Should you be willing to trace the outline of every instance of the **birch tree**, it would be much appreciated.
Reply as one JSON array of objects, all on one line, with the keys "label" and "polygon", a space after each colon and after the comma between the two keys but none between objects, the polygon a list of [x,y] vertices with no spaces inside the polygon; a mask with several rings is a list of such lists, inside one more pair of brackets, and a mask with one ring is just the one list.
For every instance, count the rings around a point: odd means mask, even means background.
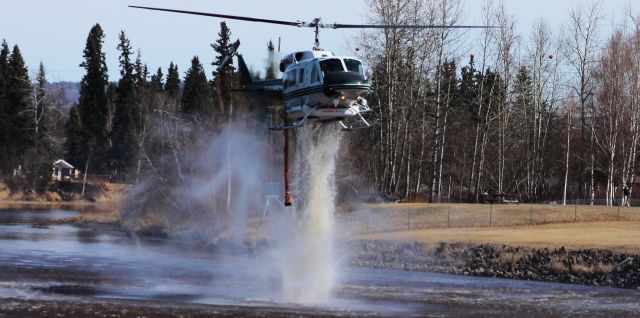
[{"label": "birch tree", "polygon": [[562,37],[562,52],[568,66],[574,76],[570,77],[575,79],[568,82],[570,88],[578,99],[580,127],[580,144],[574,148],[582,150],[577,154],[580,173],[578,183],[579,192],[586,194],[586,178],[588,174],[588,192],[592,205],[595,195],[594,168],[595,163],[594,136],[591,132],[593,124],[589,104],[592,100],[594,87],[593,71],[597,64],[596,56],[599,50],[598,38],[602,19],[604,18],[601,1],[595,1],[588,5],[578,4],[569,11],[569,21],[564,30]]}]

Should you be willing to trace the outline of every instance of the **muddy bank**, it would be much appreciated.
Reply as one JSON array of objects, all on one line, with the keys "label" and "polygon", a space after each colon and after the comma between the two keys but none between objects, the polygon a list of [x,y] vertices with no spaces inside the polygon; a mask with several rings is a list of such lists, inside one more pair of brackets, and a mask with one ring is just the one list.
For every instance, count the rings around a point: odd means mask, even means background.
[{"label": "muddy bank", "polygon": [[567,283],[625,288],[640,289],[640,255],[590,249],[570,250],[564,248],[554,249],[537,249],[507,246],[497,246],[488,244],[476,245],[461,243],[441,243],[434,247],[418,243],[403,243],[380,241],[360,241],[353,243],[351,264],[355,266],[379,268],[388,268],[419,271],[430,271],[463,275]]}]

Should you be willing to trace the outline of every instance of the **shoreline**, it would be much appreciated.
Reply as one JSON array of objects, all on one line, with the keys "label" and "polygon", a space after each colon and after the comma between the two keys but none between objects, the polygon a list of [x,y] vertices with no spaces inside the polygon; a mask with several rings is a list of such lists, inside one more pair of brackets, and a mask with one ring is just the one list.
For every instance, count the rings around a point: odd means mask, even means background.
[{"label": "shoreline", "polygon": [[418,242],[371,241],[350,241],[352,248],[361,252],[354,252],[350,262],[351,266],[434,272],[470,276],[539,281],[632,289],[640,289],[640,254],[631,254],[609,250],[591,249],[544,248],[540,249],[504,245],[439,242],[436,246]]},{"label": "shoreline", "polygon": [[[640,289],[640,253],[627,250],[597,247],[539,247],[505,244],[493,242],[470,242],[441,241],[436,243],[410,239],[400,240],[388,238],[373,239],[357,237],[338,240],[348,245],[350,253],[348,262],[351,266],[441,273],[471,276],[540,281],[633,289]],[[62,224],[109,225],[123,229],[119,219],[120,211],[116,202],[89,202],[85,201],[49,202],[14,201],[0,200],[0,208],[11,207],[41,207],[45,208],[58,207],[82,208],[78,216],[54,221],[52,224]],[[140,232],[139,235],[147,237],[158,237],[152,233]],[[212,246],[200,246],[204,248],[212,248]]]},{"label": "shoreline", "polygon": [[0,208],[7,206],[67,206],[74,207],[97,206],[118,206],[119,203],[111,201],[104,201],[92,202],[83,200],[63,201],[36,201],[14,200],[10,200],[0,199]]}]

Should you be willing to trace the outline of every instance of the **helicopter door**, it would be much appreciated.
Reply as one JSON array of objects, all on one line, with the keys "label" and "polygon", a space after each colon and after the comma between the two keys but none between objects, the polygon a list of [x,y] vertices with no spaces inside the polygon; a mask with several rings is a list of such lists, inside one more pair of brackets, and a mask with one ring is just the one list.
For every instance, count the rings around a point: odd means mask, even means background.
[{"label": "helicopter door", "polygon": [[311,84],[315,83],[320,82],[320,78],[318,68],[318,64],[314,63],[312,67],[310,81]]}]

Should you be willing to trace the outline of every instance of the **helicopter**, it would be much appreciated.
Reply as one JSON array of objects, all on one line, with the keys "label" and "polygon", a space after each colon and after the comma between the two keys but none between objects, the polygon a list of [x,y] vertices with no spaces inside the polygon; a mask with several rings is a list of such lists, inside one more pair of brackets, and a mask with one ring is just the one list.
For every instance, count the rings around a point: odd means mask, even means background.
[{"label": "helicopter", "polygon": [[202,12],[130,5],[131,8],[178,13],[260,23],[313,28],[315,36],[313,47],[309,50],[296,51],[284,56],[279,63],[279,69],[284,75],[281,79],[254,81],[251,77],[245,62],[241,55],[236,52],[240,44],[237,40],[232,46],[232,55],[225,57],[221,64],[220,69],[232,56],[237,56],[239,61],[241,90],[272,93],[281,96],[283,104],[281,124],[268,129],[284,131],[285,142],[284,149],[284,169],[285,187],[284,206],[292,206],[292,198],[289,188],[288,162],[289,130],[302,127],[308,120],[317,120],[323,122],[338,122],[344,131],[371,127],[372,123],[365,117],[372,112],[365,97],[371,92],[372,74],[370,69],[366,68],[361,60],[354,56],[336,56],[331,52],[321,48],[319,39],[320,29],[395,29],[399,28],[418,29],[468,29],[497,28],[493,26],[461,25],[416,25],[356,24],[322,23],[321,18],[314,18],[311,22],[278,20]]}]

